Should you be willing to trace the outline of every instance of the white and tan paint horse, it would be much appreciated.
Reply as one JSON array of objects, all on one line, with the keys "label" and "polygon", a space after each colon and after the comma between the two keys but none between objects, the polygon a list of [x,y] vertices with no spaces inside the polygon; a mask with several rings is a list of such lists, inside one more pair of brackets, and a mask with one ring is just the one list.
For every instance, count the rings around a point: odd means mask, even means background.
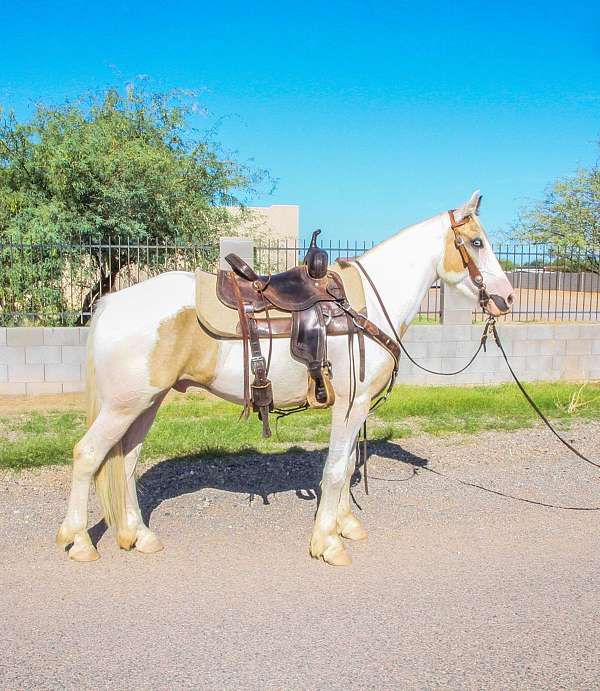
[{"label": "white and tan paint horse", "polygon": [[[69,556],[76,561],[93,561],[99,557],[87,531],[88,495],[93,477],[107,522],[115,527],[119,546],[125,549],[135,548],[144,553],[153,553],[163,548],[157,536],[144,524],[138,504],[134,472],[145,437],[168,390],[184,391],[190,386],[200,386],[218,396],[237,403],[243,403],[243,366],[241,341],[214,341],[199,328],[196,322],[194,273],[170,272],[105,297],[93,319],[88,342],[87,363],[88,431],[74,449],[72,485],[67,512],[57,536],[57,543],[69,547]],[[367,415],[371,398],[384,387],[392,372],[392,357],[373,341],[365,340],[366,375],[363,383],[357,382],[356,398],[349,416],[346,420],[349,392],[349,360],[346,336],[330,337],[327,354],[333,365],[335,394],[329,449],[321,484],[322,491],[310,544],[311,555],[335,566],[351,563],[343,538],[358,540],[366,538],[366,530],[351,511],[349,493],[350,479],[354,467],[355,439]],[[469,277],[455,243],[448,212],[405,229],[367,252],[360,260],[375,283],[397,331],[404,334],[427,291],[436,277],[456,286],[476,303],[478,292]],[[477,215],[481,196],[477,191],[455,214],[455,220],[470,219],[458,229],[493,298],[486,308],[494,315],[509,311],[513,291],[491,248]],[[276,405],[282,407],[304,402],[307,389],[306,368],[291,357],[287,339],[274,340],[270,373]],[[372,290],[365,282],[368,316],[385,332],[390,330]]]}]

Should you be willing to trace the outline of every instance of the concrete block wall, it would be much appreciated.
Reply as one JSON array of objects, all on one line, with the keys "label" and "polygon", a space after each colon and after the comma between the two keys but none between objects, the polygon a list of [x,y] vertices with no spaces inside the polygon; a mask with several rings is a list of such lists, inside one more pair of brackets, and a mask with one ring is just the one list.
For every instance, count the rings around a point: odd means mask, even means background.
[{"label": "concrete block wall", "polygon": [[51,328],[24,327],[22,328],[0,328],[0,395],[30,395],[68,393],[82,391],[84,379],[85,347],[88,328],[69,327]]},{"label": "concrete block wall", "polygon": [[[87,328],[0,328],[0,395],[28,395],[65,393],[83,391]],[[600,323],[513,324],[499,322],[498,329],[505,349],[517,374],[523,381],[554,380],[581,381],[600,380]],[[411,327],[405,335],[404,344],[416,361],[428,368],[449,371],[462,368],[477,348],[484,324],[444,324],[440,325],[419,325]],[[398,383],[421,385],[485,385],[512,381],[500,352],[490,337],[487,350],[462,375],[443,377],[422,372],[402,355]]]},{"label": "concrete block wall", "polygon": [[[600,324],[565,323],[545,324],[520,324],[499,321],[498,332],[505,350],[516,373],[524,381],[585,381],[600,380]],[[454,371],[463,367],[478,347],[483,328],[481,324],[414,326],[405,334],[404,343],[408,351],[418,363],[431,369]],[[468,370],[451,378],[428,374],[420,370],[405,357],[401,357],[398,382],[419,385],[493,384],[513,381],[497,345],[490,336],[486,352],[481,354]]]}]

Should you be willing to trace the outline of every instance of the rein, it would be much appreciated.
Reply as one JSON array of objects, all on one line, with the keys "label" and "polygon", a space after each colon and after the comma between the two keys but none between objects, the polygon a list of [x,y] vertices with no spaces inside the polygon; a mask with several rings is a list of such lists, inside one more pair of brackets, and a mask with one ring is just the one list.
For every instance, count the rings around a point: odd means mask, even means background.
[{"label": "rein", "polygon": [[[600,469],[600,464],[590,459],[583,454],[559,434],[528,393],[511,366],[498,334],[495,316],[488,314],[478,348],[474,354],[464,367],[454,372],[440,372],[429,369],[417,363],[404,346],[395,328],[379,292],[371,278],[359,260],[354,260],[367,280],[375,295],[383,313],[401,350],[414,365],[426,372],[443,376],[450,376],[458,374],[466,370],[475,360],[482,350],[486,351],[487,338],[491,332],[497,346],[501,353],[512,377],[521,392],[534,411],[558,440],[575,455],[580,459],[593,466]],[[474,284],[479,287],[480,305],[484,305],[490,299],[478,269],[464,246],[464,240],[456,234],[455,228],[464,224],[466,220],[456,223],[452,212],[449,212],[453,229],[458,238],[454,243],[461,253],[465,265]],[[478,485],[460,481],[461,483],[514,499],[543,506],[559,508],[568,510],[591,511],[598,511],[600,507],[587,507],[557,506],[510,495],[500,492],[494,491]],[[357,455],[357,461],[360,455],[363,462],[365,487],[368,487],[366,477],[367,460],[366,441],[366,421],[362,431],[363,439],[363,446],[362,453]],[[375,402],[369,412],[373,411],[378,405],[386,400],[391,392],[398,370],[396,365],[385,395]],[[438,471],[427,469],[440,476],[447,477]]]}]

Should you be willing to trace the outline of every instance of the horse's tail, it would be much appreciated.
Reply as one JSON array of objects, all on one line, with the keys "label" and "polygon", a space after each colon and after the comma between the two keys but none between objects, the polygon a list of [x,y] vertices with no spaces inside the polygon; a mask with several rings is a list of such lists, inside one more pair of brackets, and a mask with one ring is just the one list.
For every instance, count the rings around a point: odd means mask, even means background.
[{"label": "horse's tail", "polygon": [[[106,523],[110,526],[114,526],[117,532],[117,542],[122,547],[128,549],[132,546],[135,540],[135,533],[128,528],[126,509],[126,498],[127,490],[123,448],[121,440],[112,447],[94,476],[96,493],[100,501]],[[96,386],[96,373],[94,355],[94,333],[98,312],[92,322],[87,342],[86,361],[86,386],[87,420],[88,426],[92,425],[100,411],[101,403]]]}]

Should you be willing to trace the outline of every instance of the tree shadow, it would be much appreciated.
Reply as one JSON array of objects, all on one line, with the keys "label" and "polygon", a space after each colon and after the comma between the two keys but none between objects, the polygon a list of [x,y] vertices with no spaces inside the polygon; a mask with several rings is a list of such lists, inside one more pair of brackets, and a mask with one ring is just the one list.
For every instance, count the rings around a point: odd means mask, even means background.
[{"label": "tree shadow", "polygon": [[[263,453],[253,449],[241,452],[236,455],[223,455],[221,450],[208,450],[200,454],[192,454],[162,461],[148,468],[138,480],[138,498],[144,521],[147,525],[152,514],[164,501],[207,488],[218,489],[238,494],[247,494],[249,498],[260,497],[264,506],[269,504],[269,496],[283,492],[294,491],[298,499],[306,501],[317,501],[320,495],[319,486],[327,450],[306,450],[296,446],[281,452]],[[414,475],[414,470],[427,465],[428,461],[405,450],[397,443],[386,440],[369,441],[368,454],[395,460],[412,468],[413,474],[404,480],[409,480]],[[102,519],[89,530],[92,541],[95,545],[107,529]],[[362,466],[355,469],[350,486],[355,487],[362,480]]]}]

